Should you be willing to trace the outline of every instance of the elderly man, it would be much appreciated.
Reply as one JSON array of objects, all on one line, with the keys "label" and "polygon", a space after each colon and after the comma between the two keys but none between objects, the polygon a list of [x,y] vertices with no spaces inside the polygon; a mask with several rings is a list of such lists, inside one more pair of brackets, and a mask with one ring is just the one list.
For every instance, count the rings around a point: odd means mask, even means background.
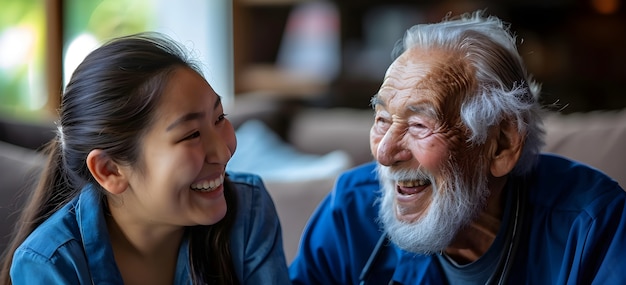
[{"label": "elderly man", "polygon": [[338,180],[335,188],[324,200],[311,219],[302,238],[300,251],[289,269],[293,284],[626,284],[626,194],[615,181],[594,169],[562,157],[538,153],[544,142],[538,99],[540,86],[528,75],[517,50],[515,39],[501,20],[478,11],[432,24],[418,25],[408,30],[405,37],[394,52],[399,55],[389,68],[379,91],[371,100],[376,114],[370,134],[371,150],[376,161],[346,172]]}]

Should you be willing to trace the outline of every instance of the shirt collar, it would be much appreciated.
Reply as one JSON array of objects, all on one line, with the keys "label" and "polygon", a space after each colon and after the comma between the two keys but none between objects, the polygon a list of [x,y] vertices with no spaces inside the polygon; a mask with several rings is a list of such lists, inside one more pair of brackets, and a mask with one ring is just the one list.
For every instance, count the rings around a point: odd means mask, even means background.
[{"label": "shirt collar", "polygon": [[[92,184],[88,184],[83,190],[79,196],[76,208],[77,223],[78,223],[93,284],[123,284],[123,280],[120,272],[115,262],[113,251],[110,241],[105,219],[104,204],[104,198]],[[189,256],[188,252],[189,246],[187,237],[182,242],[179,250],[175,280],[174,284],[191,284],[189,265]]]},{"label": "shirt collar", "polygon": [[89,268],[93,284],[122,284],[123,282],[115,261],[111,245],[104,215],[103,204],[104,198],[93,185],[87,184],[79,196],[76,208],[76,215]]}]

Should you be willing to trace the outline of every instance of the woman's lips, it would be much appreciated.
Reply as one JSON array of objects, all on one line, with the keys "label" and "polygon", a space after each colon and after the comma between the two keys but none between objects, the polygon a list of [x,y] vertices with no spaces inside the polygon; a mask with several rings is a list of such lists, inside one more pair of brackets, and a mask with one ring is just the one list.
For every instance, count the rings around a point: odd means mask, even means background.
[{"label": "woman's lips", "polygon": [[191,184],[190,188],[195,191],[205,192],[209,192],[214,190],[216,189],[223,184],[224,180],[224,176],[225,175],[221,174],[217,178],[213,179],[205,179]]}]

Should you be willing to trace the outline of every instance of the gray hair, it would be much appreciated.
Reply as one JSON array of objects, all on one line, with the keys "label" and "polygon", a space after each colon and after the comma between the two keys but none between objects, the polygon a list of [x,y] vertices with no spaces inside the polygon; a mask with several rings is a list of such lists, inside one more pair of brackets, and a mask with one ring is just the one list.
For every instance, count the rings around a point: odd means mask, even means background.
[{"label": "gray hair", "polygon": [[541,117],[541,107],[538,101],[541,87],[528,73],[517,49],[515,36],[510,32],[508,24],[493,16],[483,16],[483,11],[471,12],[433,24],[421,24],[411,27],[396,45],[391,56],[397,58],[405,51],[415,47],[444,49],[460,54],[463,60],[474,67],[476,80],[478,84],[476,89],[466,91],[473,92],[464,98],[460,110],[461,120],[470,131],[468,142],[480,145],[486,141],[490,127],[497,125],[504,119],[509,119],[517,123],[518,132],[525,134],[523,151],[513,172],[519,174],[527,173],[533,166],[544,143],[544,132]]}]

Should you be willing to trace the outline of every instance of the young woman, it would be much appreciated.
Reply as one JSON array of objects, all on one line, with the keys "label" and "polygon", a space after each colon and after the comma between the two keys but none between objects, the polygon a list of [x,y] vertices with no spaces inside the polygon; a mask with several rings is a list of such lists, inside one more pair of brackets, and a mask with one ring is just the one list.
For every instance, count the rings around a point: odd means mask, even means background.
[{"label": "young woman", "polygon": [[46,148],[49,158],[39,182],[19,220],[13,241],[4,257],[1,279],[6,284],[289,284],[279,221],[272,201],[258,175],[225,172],[226,165],[237,147],[234,129],[225,116],[220,99],[179,45],[157,33],[145,33],[115,39],[95,50],[78,66],[66,88],[60,108],[57,137]]}]

